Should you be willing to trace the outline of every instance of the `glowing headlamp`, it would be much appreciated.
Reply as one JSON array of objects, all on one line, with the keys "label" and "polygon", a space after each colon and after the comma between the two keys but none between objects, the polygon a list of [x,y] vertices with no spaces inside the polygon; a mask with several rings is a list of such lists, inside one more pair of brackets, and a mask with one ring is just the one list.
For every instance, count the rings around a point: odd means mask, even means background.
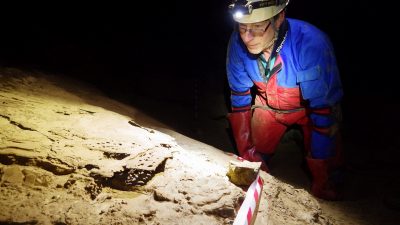
[{"label": "glowing headlamp", "polygon": [[245,15],[250,15],[254,9],[256,9],[266,7],[275,6],[280,5],[286,3],[286,0],[252,0],[254,1],[248,0],[234,0],[232,4],[229,5],[229,9],[230,13],[235,17],[233,18],[239,19]]},{"label": "glowing headlamp", "polygon": [[244,16],[242,15],[250,15],[253,9],[253,5],[252,4],[247,2],[248,1],[239,0],[229,6],[229,10],[230,12],[234,17],[235,18],[239,19],[240,18]]}]

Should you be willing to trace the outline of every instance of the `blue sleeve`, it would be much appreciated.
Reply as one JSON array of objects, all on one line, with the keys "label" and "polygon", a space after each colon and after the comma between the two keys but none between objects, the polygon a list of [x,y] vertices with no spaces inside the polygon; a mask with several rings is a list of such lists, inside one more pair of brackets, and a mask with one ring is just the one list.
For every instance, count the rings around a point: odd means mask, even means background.
[{"label": "blue sleeve", "polygon": [[340,77],[333,48],[329,39],[325,34],[319,31],[310,29],[308,33],[302,38],[299,59],[299,63],[301,70],[297,75],[297,80],[300,86],[302,95],[304,99],[309,100],[310,106],[312,108],[317,108],[332,107],[340,101],[343,95],[343,92]]},{"label": "blue sleeve", "polygon": [[227,52],[226,65],[227,76],[229,84],[231,91],[231,103],[233,111],[245,109],[250,109],[251,103],[251,98],[250,89],[253,85],[253,83],[245,69],[244,61],[243,57],[246,57],[243,47],[240,43],[238,34],[235,31],[231,36],[228,46]]},{"label": "blue sleeve", "polygon": [[337,147],[337,134],[334,128],[338,120],[333,109],[340,103],[343,93],[340,77],[333,48],[329,39],[323,32],[311,25],[303,23],[296,43],[296,47],[299,51],[297,56],[298,58],[298,64],[297,83],[299,84],[302,96],[304,99],[308,100],[311,111],[310,118],[312,120],[313,128],[311,135],[311,154],[313,158],[320,159],[326,159],[336,155]]}]

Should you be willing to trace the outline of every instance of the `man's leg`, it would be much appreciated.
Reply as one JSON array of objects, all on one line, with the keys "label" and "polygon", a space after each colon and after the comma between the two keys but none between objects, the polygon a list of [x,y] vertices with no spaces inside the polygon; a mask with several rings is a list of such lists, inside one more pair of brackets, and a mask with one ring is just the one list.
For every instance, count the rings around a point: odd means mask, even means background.
[{"label": "man's leg", "polygon": [[257,151],[266,155],[269,157],[273,155],[277,146],[287,127],[283,124],[277,121],[274,112],[267,110],[256,108],[253,113],[251,124],[253,138],[253,142]]},{"label": "man's leg", "polygon": [[313,126],[303,126],[303,130],[309,129],[310,136],[304,138],[310,138],[310,140],[305,140],[305,143],[309,143],[309,148],[310,150],[306,159],[312,176],[312,181],[311,192],[317,197],[328,200],[337,200],[341,198],[336,185],[341,182],[343,165],[342,148],[341,136],[339,131],[332,132],[332,127],[334,124],[326,119],[321,114],[312,116],[313,122]]}]

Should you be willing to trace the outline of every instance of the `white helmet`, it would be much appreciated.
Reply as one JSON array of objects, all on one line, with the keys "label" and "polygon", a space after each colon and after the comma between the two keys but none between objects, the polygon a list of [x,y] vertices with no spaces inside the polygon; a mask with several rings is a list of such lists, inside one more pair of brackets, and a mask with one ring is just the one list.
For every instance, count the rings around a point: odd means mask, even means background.
[{"label": "white helmet", "polygon": [[241,23],[254,23],[264,21],[273,17],[283,10],[288,4],[290,0],[233,0],[233,3],[229,7],[231,13],[235,21]]}]

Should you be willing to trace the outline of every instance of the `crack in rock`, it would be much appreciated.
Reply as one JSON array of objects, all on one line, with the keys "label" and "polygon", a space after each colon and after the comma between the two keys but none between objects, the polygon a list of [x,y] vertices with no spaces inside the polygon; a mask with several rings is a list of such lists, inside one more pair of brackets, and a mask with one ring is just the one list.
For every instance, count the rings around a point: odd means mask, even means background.
[{"label": "crack in rock", "polygon": [[[47,160],[43,160],[38,158],[32,158],[24,156],[21,156],[13,154],[0,154],[0,163],[1,163],[5,165],[9,165],[16,164],[26,166],[36,166],[43,169],[53,173],[53,174],[58,175],[65,175],[73,173],[76,169],[72,167],[65,163],[61,164],[63,165],[57,164],[61,162],[58,159],[58,163],[54,163],[55,160],[53,160],[49,157],[47,157]],[[46,161],[49,160],[51,161]]]},{"label": "crack in rock", "polygon": [[20,129],[32,131],[36,131],[36,132],[38,131],[32,128],[27,127],[15,121],[11,120],[11,118],[7,116],[3,115],[0,115],[0,117],[2,117],[9,121],[10,123],[11,124],[20,128]]},{"label": "crack in rock", "polygon": [[109,152],[103,152],[103,155],[107,158],[112,159],[121,160],[131,155],[126,153]]},{"label": "crack in rock", "polygon": [[51,141],[54,142],[55,140],[42,133],[39,131],[29,127],[25,126],[22,124],[12,120],[9,116],[1,115],[0,113],[0,117],[1,117],[9,121],[9,123],[23,130],[31,131],[36,132],[44,136]]},{"label": "crack in rock", "polygon": [[36,131],[36,132],[38,131],[32,128],[26,127],[23,125],[14,121],[9,120],[11,121],[10,122],[11,124],[16,126],[20,128],[20,129],[32,131]]}]

